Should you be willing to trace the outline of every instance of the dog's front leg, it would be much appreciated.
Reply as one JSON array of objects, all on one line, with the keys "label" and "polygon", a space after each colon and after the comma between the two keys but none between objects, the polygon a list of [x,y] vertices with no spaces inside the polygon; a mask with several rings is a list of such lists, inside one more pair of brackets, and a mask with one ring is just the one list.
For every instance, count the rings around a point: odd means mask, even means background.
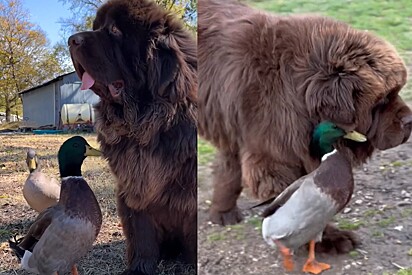
[{"label": "dog's front leg", "polygon": [[126,241],[126,256],[128,265],[128,269],[121,274],[124,275],[151,275],[156,274],[156,270],[158,263],[160,254],[159,249],[159,241],[156,233],[156,229],[150,216],[146,211],[136,211],[127,206],[123,198],[120,195],[117,200],[118,213],[120,217]]}]

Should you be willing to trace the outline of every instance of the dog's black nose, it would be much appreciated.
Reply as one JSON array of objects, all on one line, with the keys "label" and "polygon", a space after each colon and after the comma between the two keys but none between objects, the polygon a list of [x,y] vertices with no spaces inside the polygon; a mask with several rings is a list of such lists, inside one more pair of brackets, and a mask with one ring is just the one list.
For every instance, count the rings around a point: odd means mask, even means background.
[{"label": "dog's black nose", "polygon": [[78,46],[84,43],[84,37],[82,33],[79,33],[75,34],[69,37],[68,41],[68,45],[71,46]]}]

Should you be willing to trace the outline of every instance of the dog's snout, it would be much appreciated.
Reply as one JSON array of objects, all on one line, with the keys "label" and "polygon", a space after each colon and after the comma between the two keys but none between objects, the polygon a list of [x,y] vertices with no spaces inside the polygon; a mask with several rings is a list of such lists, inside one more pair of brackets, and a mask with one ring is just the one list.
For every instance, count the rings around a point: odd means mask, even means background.
[{"label": "dog's snout", "polygon": [[79,34],[75,34],[69,37],[68,41],[68,45],[71,46],[78,46],[84,43],[85,40],[83,35],[81,34],[83,33],[77,33]]}]

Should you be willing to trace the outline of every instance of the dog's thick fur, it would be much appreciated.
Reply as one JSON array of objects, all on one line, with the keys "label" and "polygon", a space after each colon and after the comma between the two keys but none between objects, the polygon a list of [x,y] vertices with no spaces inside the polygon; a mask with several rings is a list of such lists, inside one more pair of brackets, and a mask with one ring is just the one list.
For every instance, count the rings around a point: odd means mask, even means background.
[{"label": "dog's thick fur", "polygon": [[[315,169],[321,162],[309,153],[309,143],[314,126],[322,120],[330,120],[346,130],[354,129],[368,136],[367,143],[357,143],[345,140],[337,146],[348,155],[355,165],[365,162],[375,149],[383,150],[394,147],[406,141],[411,133],[411,111],[398,94],[406,82],[407,73],[403,62],[391,45],[370,33],[353,29],[346,24],[322,17],[312,16],[278,16],[255,10],[233,0],[201,0],[199,4],[198,42],[199,72],[199,99],[198,130],[201,136],[210,141],[219,149],[214,178],[214,193],[210,212],[212,221],[222,224],[237,223],[242,217],[235,203],[244,186],[250,187],[253,194],[261,199],[277,195],[295,180]],[[318,248],[328,251],[346,252],[357,244],[351,232],[341,232],[332,227],[325,229],[324,246]]]},{"label": "dog's thick fur", "polygon": [[96,81],[91,88],[102,99],[96,106],[97,116],[96,127],[101,148],[117,180],[117,200],[118,212],[126,239],[128,268],[123,274],[155,274],[158,261],[166,257],[181,256],[184,261],[195,264],[197,249],[197,133],[196,129],[197,57],[195,40],[176,18],[149,0],[112,0],[103,5],[98,11],[93,27],[93,31],[78,33],[69,38],[70,49],[73,63],[80,78],[86,71]]}]

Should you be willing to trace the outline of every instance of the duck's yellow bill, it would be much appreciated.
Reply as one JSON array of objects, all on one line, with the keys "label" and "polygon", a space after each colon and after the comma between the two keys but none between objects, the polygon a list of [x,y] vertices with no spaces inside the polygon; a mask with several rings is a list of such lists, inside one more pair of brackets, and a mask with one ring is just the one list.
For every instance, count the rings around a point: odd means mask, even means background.
[{"label": "duck's yellow bill", "polygon": [[28,158],[27,162],[29,169],[34,170],[36,169],[36,162],[34,158]]},{"label": "duck's yellow bill", "polygon": [[86,145],[86,149],[85,156],[102,156],[102,152],[98,150],[95,149],[89,145]]},{"label": "duck's yellow bill", "polygon": [[354,131],[349,131],[351,132],[347,132],[347,133],[344,137],[344,138],[353,140],[359,142],[363,142],[367,141],[367,140],[366,136],[358,132]]}]

